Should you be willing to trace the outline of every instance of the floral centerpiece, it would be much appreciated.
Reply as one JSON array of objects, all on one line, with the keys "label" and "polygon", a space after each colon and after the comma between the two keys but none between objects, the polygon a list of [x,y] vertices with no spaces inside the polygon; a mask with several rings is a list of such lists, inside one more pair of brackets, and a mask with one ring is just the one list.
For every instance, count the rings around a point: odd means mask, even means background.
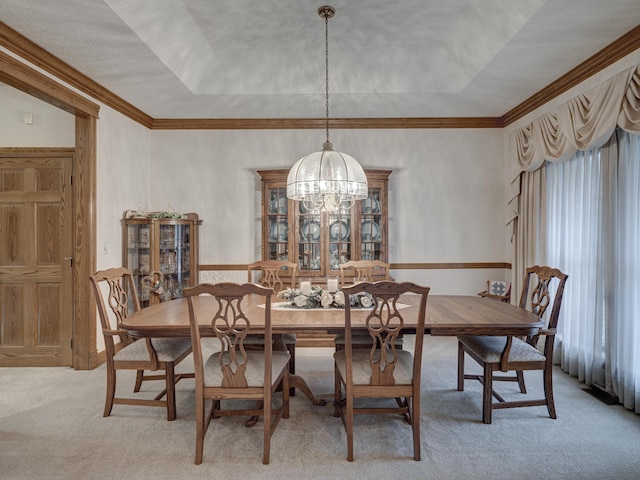
[{"label": "floral centerpiece", "polygon": [[[290,301],[293,306],[300,308],[344,308],[346,300],[344,293],[340,290],[333,292],[326,290],[314,285],[309,293],[305,295],[300,289],[296,289],[288,288],[278,293],[278,297]],[[349,296],[349,305],[353,308],[369,308],[373,306],[374,302],[373,297],[369,294],[364,292]]]}]

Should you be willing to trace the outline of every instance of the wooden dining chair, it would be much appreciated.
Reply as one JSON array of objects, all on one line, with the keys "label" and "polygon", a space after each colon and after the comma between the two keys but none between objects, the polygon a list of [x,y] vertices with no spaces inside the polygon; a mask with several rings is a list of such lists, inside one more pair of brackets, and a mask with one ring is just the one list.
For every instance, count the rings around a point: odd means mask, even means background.
[{"label": "wooden dining chair", "polygon": [[507,281],[497,280],[490,280],[486,281],[487,287],[484,291],[478,293],[477,295],[485,298],[489,298],[501,301],[505,303],[510,303],[511,299],[511,283]]},{"label": "wooden dining chair", "polygon": [[[257,261],[247,265],[247,271],[248,275],[247,280],[249,283],[257,283],[267,288],[273,289],[276,293],[286,288],[295,288],[298,264],[289,261],[269,260]],[[290,364],[290,373],[295,375],[295,351],[297,339],[295,334],[291,333],[275,337],[274,348],[280,348],[280,342],[284,343],[284,347],[291,354]],[[255,334],[249,334],[245,341],[245,345],[257,345],[259,346],[264,344],[264,336]],[[260,277],[255,282],[254,277],[255,271],[259,272]],[[287,271],[290,278],[280,277],[284,271]],[[292,388],[290,392],[291,397],[295,395],[295,388]]]},{"label": "wooden dining chair", "polygon": [[[348,283],[367,282],[373,282],[376,280],[389,280],[389,264],[378,260],[360,260],[358,261],[349,261],[339,265],[340,269],[340,285],[345,287]],[[370,336],[363,332],[355,332],[352,336],[352,344],[356,348],[369,348],[372,344]],[[342,334],[337,334],[334,339],[334,343],[336,351],[340,350],[344,348],[345,336]],[[398,345],[402,345],[401,337],[398,341]]]},{"label": "wooden dining chair", "polygon": [[[545,405],[551,418],[556,419],[552,385],[552,371],[553,349],[564,289],[568,276],[557,269],[545,266],[534,266],[527,269],[520,301],[520,307],[528,309],[546,322],[546,327],[539,330],[536,334],[523,339],[511,335],[505,336],[458,336],[458,391],[464,391],[464,379],[472,379],[480,381],[483,385],[483,423],[488,424],[492,423],[492,410],[496,409]],[[493,381],[506,381],[517,382],[521,393],[526,394],[523,370],[542,370],[545,399],[531,399],[519,401],[507,401],[493,389]],[[465,374],[464,367],[465,352],[483,367],[483,374]],[[542,351],[537,347],[541,335],[544,339]],[[511,375],[493,375],[497,372],[514,371]],[[556,292],[551,299],[551,292],[554,287]]]},{"label": "wooden dining chair", "polygon": [[340,271],[340,285],[345,286],[350,283],[363,282],[372,282],[378,280],[389,280],[389,274],[390,264],[377,260],[352,260],[339,265]]},{"label": "wooden dining chair", "polygon": [[[114,404],[157,406],[167,408],[167,419],[172,422],[176,417],[175,383],[184,378],[193,378],[193,374],[175,374],[175,367],[191,353],[191,341],[187,338],[151,338],[137,340],[129,336],[126,330],[120,327],[121,323],[132,313],[140,310],[140,303],[131,270],[124,268],[112,268],[100,271],[90,277],[94,292],[103,333],[106,353],[107,386],[105,406],[103,416],[109,416]],[[153,399],[116,397],[116,374],[118,370],[137,370],[134,392],[139,392],[143,381],[152,380],[164,380],[165,388]],[[145,371],[162,372],[161,374],[145,374]]]},{"label": "wooden dining chair", "polygon": [[[295,288],[298,265],[292,262],[281,260],[264,260],[262,261],[257,261],[247,265],[248,276],[247,281],[250,283],[257,283],[267,288],[272,288],[276,293],[288,287]],[[260,275],[256,282],[253,277],[256,270]],[[285,271],[290,278],[282,276]]]},{"label": "wooden dining chair", "polygon": [[[374,306],[366,320],[366,329],[373,341],[371,350],[354,349],[351,340],[354,330],[351,320],[351,310],[349,303],[345,301],[345,348],[334,353],[335,365],[335,416],[341,417],[347,435],[347,460],[353,461],[354,414],[397,414],[411,425],[413,434],[413,455],[415,460],[421,459],[420,433],[420,395],[422,355],[427,299],[430,288],[406,282],[380,281],[373,283],[366,282],[343,288],[345,295],[363,292],[370,294],[374,300]],[[397,348],[396,341],[405,328],[400,296],[406,294],[420,294],[419,312],[416,321],[416,339],[413,353]],[[356,405],[356,399],[393,399],[395,403],[391,407]]]},{"label": "wooden dining chair", "polygon": [[[271,301],[273,290],[254,284],[219,283],[215,284],[202,284],[183,290],[188,302],[190,326],[196,381],[196,447],[195,464],[202,464],[204,439],[212,418],[234,415],[262,416],[264,421],[263,438],[263,464],[269,464],[271,437],[281,418],[289,418],[289,355],[286,351],[272,351]],[[265,348],[261,350],[245,350],[244,343],[251,325],[251,319],[243,312],[243,299],[250,294],[264,297],[264,314]],[[201,341],[201,330],[206,329],[219,340],[221,350],[204,359]],[[201,295],[213,298],[208,313],[198,318],[194,305],[195,297]],[[257,400],[255,409],[234,409],[232,404],[227,406],[222,404],[234,400]],[[282,403],[278,408],[272,401],[278,386],[281,386]],[[208,399],[213,402],[209,412],[205,417],[205,403]],[[226,444],[234,439],[219,439]]]}]

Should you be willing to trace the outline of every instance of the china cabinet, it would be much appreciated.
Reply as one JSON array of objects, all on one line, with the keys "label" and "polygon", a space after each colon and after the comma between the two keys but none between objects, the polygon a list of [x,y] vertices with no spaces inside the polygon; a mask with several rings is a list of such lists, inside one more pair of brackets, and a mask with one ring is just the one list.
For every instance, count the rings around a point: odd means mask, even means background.
[{"label": "china cabinet", "polygon": [[258,172],[262,181],[262,260],[286,260],[299,263],[298,278],[308,278],[315,283],[323,283],[329,278],[339,276],[340,270],[339,265],[350,260],[379,260],[388,263],[388,204],[387,197],[389,170],[365,170],[369,187],[369,197],[356,203],[352,209],[329,212],[317,210],[308,210],[303,203],[288,199],[286,195],[286,183],[289,170],[264,170]]},{"label": "china cabinet", "polygon": [[198,227],[202,222],[195,213],[184,214],[179,218],[158,218],[164,214],[143,214],[137,213],[132,216],[126,212],[123,222],[124,230],[123,243],[124,265],[132,270],[142,306],[147,306],[182,296],[183,289],[197,284],[198,248]]}]

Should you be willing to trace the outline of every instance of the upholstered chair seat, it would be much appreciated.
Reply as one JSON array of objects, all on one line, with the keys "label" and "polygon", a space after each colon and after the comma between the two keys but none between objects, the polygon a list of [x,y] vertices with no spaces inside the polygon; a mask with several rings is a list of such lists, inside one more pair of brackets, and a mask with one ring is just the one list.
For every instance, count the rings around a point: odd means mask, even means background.
[{"label": "upholstered chair seat", "polygon": [[[247,383],[247,387],[264,387],[264,370],[265,368],[264,353],[257,351],[248,351],[247,354],[248,359],[245,374]],[[223,376],[219,361],[220,352],[215,352],[206,362],[204,368],[204,383],[205,387],[217,387],[222,384]],[[277,378],[279,374],[288,363],[290,359],[290,355],[286,352],[272,351],[272,378]]]},{"label": "upholstered chair seat", "polygon": [[[163,362],[170,362],[179,357],[186,350],[191,349],[191,340],[188,338],[158,338],[150,340],[156,353],[158,361]],[[149,361],[149,351],[145,341],[136,341],[121,349],[114,357],[114,361]]]},{"label": "upholstered chair seat", "polygon": [[[502,358],[502,354],[505,348],[507,339],[506,337],[485,336],[460,336],[457,340],[469,349],[473,351],[486,363],[493,363],[500,362]],[[529,344],[517,337],[513,337],[513,342],[509,353],[508,362],[530,362],[545,361],[545,356],[535,347]]]}]

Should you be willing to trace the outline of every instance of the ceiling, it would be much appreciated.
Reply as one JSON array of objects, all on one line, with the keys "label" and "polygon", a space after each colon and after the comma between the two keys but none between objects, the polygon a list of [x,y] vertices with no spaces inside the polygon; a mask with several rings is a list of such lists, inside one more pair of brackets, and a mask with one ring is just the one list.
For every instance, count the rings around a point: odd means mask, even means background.
[{"label": "ceiling", "polygon": [[329,65],[330,117],[339,118],[500,117],[640,24],[640,0],[227,0],[0,0],[1,21],[154,119],[253,119],[321,118],[325,117],[325,24],[316,11],[326,1],[336,9],[336,16],[329,20]]}]

